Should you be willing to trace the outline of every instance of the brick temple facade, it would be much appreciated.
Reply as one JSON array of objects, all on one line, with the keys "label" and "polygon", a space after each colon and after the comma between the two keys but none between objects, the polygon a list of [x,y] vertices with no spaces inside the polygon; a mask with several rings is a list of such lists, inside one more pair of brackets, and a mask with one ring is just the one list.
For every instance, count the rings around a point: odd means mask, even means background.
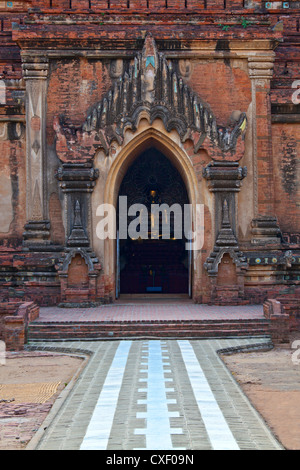
[{"label": "brick temple facade", "polygon": [[[227,304],[262,303],[267,299],[300,299],[300,172],[299,156],[300,134],[300,23],[299,2],[265,2],[254,0],[20,0],[0,1],[0,38],[0,302],[35,301],[39,306],[108,303],[123,294],[185,294],[198,303]],[[98,238],[99,206],[110,203],[119,212],[118,201],[121,194],[134,204],[156,196],[160,202],[200,205],[204,208],[204,242],[199,250],[187,251],[180,240],[123,240]]]}]

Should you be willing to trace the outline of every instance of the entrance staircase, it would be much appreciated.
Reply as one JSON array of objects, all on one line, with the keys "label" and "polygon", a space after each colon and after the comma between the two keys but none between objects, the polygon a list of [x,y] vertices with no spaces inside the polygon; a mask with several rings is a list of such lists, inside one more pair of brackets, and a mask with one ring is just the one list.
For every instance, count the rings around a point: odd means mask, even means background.
[{"label": "entrance staircase", "polygon": [[[157,338],[188,338],[193,339],[237,337],[247,337],[251,336],[264,337],[270,337],[270,322],[261,315],[252,315],[248,307],[246,315],[242,313],[239,318],[237,314],[226,316],[225,307],[215,307],[220,314],[211,316],[199,314],[199,318],[186,314],[186,305],[190,305],[186,299],[182,298],[175,299],[171,297],[164,300],[152,298],[151,303],[147,303],[142,295],[139,299],[132,300],[128,298],[125,304],[126,311],[122,304],[115,306],[99,307],[99,316],[85,312],[91,309],[83,309],[83,315],[88,315],[83,319],[81,315],[76,315],[75,309],[55,309],[55,315],[51,315],[51,308],[47,308],[48,314],[29,324],[28,341],[63,340],[97,340]],[[143,319],[138,319],[136,314],[142,307],[144,314]],[[178,319],[178,314],[170,315],[173,309],[175,313],[181,311],[182,306],[182,317]],[[234,312],[239,312],[238,308],[233,306]],[[113,314],[114,310],[117,314],[112,318]],[[168,316],[162,312],[169,312]],[[159,318],[160,309],[162,313]],[[58,310],[62,312],[57,314]]]},{"label": "entrance staircase", "polygon": [[159,321],[149,322],[145,321],[139,322],[68,322],[50,323],[50,324],[35,322],[30,325],[28,337],[29,341],[58,340],[80,340],[87,339],[94,340],[134,338],[199,338],[215,338],[255,336],[269,336],[269,322],[265,320],[260,320],[235,321],[229,320],[227,321],[175,321],[169,322]]}]

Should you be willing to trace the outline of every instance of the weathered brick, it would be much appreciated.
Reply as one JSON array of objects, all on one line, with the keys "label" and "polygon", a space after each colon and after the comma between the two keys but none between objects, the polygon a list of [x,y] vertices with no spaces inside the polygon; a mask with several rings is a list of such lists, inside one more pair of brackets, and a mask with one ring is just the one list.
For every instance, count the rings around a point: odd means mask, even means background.
[{"label": "weathered brick", "polygon": [[[34,299],[42,305],[60,303],[63,285],[76,303],[81,296],[95,300],[112,301],[116,278],[101,271],[95,282],[90,280],[87,288],[86,264],[76,271],[72,262],[66,284],[60,282],[57,268],[68,228],[72,221],[66,219],[63,195],[55,174],[60,163],[57,157],[64,144],[57,141],[53,125],[56,118],[74,130],[81,126],[93,106],[99,102],[117,79],[126,71],[137,52],[141,50],[147,31],[151,31],[160,52],[166,53],[176,72],[212,111],[219,125],[230,129],[238,112],[247,112],[248,126],[245,143],[239,145],[239,156],[246,149],[245,158],[240,161],[249,168],[245,185],[250,195],[240,192],[236,232],[238,241],[246,251],[251,249],[251,218],[257,215],[276,216],[286,241],[279,249],[282,254],[291,249],[296,258],[299,253],[299,174],[298,167],[299,141],[299,121],[295,107],[288,112],[285,120],[274,107],[291,104],[293,82],[299,79],[299,14],[297,9],[265,11],[257,0],[249,6],[241,0],[61,0],[34,0],[14,2],[0,9],[0,33],[2,44],[0,55],[0,79],[7,81],[6,104],[0,105],[0,150],[1,156],[0,185],[3,228],[0,232],[0,299]],[[28,210],[33,202],[27,189],[29,176],[26,152],[39,152],[39,143],[34,143],[34,137],[42,128],[41,116],[35,115],[26,126],[33,134],[33,148],[26,148],[25,121],[25,84],[22,80],[21,52],[25,56],[28,51],[38,51],[44,59],[44,50],[49,57],[49,76],[47,80],[46,151],[47,182],[44,197],[50,224],[50,250],[25,250],[23,244],[23,234]],[[179,145],[192,163],[195,178],[205,205],[205,240],[201,253],[202,267],[194,280],[194,301],[211,302],[212,283],[203,265],[213,248],[217,236],[215,199],[203,178],[203,170],[213,159],[233,162],[237,155],[222,154],[213,146],[206,145],[194,154],[194,135]],[[273,294],[276,298],[290,294],[292,286],[299,295],[299,265],[293,261],[293,266],[278,265],[272,279],[247,272],[250,278],[240,302],[263,302]],[[79,151],[68,148],[68,157],[84,165],[98,158],[101,181],[95,191],[104,191],[105,179],[115,154],[103,158],[97,154],[88,132]],[[235,270],[227,270],[225,257],[220,263],[216,290],[219,303],[235,302],[239,296]],[[250,77],[248,60],[258,58],[267,51],[275,54],[273,80]],[[85,215],[89,227],[94,227],[94,214]],[[259,246],[257,256],[263,256],[263,248]],[[286,280],[292,271],[293,281]],[[173,130],[170,135],[177,146]],[[271,256],[273,249],[264,247]]]}]

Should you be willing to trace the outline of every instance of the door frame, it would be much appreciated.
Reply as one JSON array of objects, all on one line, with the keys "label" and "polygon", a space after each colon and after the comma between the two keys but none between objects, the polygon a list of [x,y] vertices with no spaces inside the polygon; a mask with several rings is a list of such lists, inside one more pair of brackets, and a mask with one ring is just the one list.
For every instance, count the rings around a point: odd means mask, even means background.
[{"label": "door frame", "polygon": [[[181,175],[186,187],[190,203],[193,207],[192,222],[192,227],[195,219],[195,212],[196,204],[203,204],[203,203],[196,174],[189,156],[168,134],[154,127],[149,125],[150,127],[138,133],[125,145],[120,149],[119,153],[115,156],[108,173],[104,191],[104,204],[112,204],[116,209],[121,183],[129,167],[137,157],[150,147],[154,147],[166,156],[177,169]],[[109,238],[104,241],[104,262],[105,296],[115,301],[118,290],[117,284],[118,276],[117,241]],[[201,277],[202,268],[202,255],[201,251],[190,253],[190,271],[189,288],[190,296],[193,298],[195,284],[198,284]]]}]

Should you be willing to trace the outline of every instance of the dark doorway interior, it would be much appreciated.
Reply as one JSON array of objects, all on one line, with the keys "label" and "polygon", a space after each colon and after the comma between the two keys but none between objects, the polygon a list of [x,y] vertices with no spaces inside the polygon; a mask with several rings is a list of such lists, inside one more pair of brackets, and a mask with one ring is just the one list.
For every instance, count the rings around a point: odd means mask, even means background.
[{"label": "dark doorway interior", "polygon": [[[184,212],[184,205],[189,203],[187,192],[183,181],[178,171],[162,153],[155,149],[151,148],[138,157],[127,171],[120,188],[119,196],[127,196],[128,207],[137,203],[142,204],[147,207],[149,218],[149,234],[148,239],[133,239],[119,240],[118,245],[119,287],[121,294],[187,294],[189,290],[189,263],[184,234],[183,217],[181,237],[175,231],[174,213],[170,212],[170,239],[163,239],[161,227],[163,212],[160,221],[158,239],[151,239],[151,210],[152,204],[166,204],[170,207],[174,204],[179,204],[182,209],[182,216]],[[132,218],[128,217],[128,225]]]}]

